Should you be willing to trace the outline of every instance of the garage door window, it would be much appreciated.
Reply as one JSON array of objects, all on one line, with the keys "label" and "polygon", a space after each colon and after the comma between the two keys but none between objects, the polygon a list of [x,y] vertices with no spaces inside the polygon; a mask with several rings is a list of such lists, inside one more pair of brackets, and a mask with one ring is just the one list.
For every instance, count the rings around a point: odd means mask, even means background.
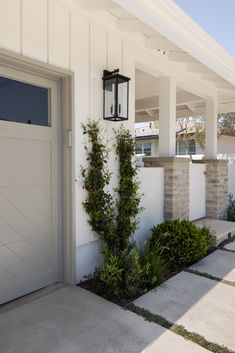
[{"label": "garage door window", "polygon": [[6,121],[20,123],[37,125],[44,126],[50,126],[48,105],[49,99],[49,90],[46,88],[34,85],[0,76],[0,121]]}]

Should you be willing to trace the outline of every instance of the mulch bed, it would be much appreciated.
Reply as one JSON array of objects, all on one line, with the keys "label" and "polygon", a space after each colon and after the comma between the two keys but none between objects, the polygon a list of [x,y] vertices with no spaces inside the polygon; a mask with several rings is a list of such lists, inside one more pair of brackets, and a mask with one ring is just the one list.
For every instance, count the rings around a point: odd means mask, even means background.
[{"label": "mulch bed", "polygon": [[[95,278],[90,278],[78,284],[78,286],[91,292],[97,295],[118,305],[124,306],[125,305],[132,302],[140,296],[146,293],[145,291],[137,296],[127,298],[123,298],[117,297],[112,294],[109,289],[98,277],[93,277]],[[185,268],[180,268],[176,269],[167,269],[164,275],[164,277],[162,281],[159,285],[160,286],[161,285],[170,278],[172,277],[184,269]],[[149,291],[154,288],[156,288],[156,286],[147,289]]]}]

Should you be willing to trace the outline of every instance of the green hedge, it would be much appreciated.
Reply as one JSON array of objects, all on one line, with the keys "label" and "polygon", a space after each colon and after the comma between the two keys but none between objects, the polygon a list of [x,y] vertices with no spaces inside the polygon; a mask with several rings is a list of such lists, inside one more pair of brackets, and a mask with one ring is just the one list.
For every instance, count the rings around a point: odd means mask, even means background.
[{"label": "green hedge", "polygon": [[205,227],[200,229],[194,224],[187,220],[174,220],[172,221],[167,221],[154,227],[152,230],[152,236],[149,240],[150,247],[154,247],[156,243],[161,244],[162,248],[162,254],[163,258],[167,261],[170,266],[177,267],[184,266],[192,263],[200,259],[205,256],[209,249],[215,246],[215,237],[213,232],[209,229]]}]

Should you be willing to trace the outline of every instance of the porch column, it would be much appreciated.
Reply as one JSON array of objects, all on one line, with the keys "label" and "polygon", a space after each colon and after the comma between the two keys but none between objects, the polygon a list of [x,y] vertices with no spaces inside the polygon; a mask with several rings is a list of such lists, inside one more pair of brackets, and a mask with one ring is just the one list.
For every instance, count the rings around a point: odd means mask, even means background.
[{"label": "porch column", "polygon": [[159,122],[160,126],[159,133],[159,157],[175,157],[176,135],[176,84],[175,80],[169,77],[161,77],[159,85]]},{"label": "porch column", "polygon": [[220,219],[224,219],[226,216],[227,203],[228,187],[228,161],[224,160],[217,160],[217,130],[218,108],[217,98],[211,98],[206,101],[206,113],[205,126],[206,130],[205,139],[205,157],[204,161],[206,164],[206,217],[211,218]]},{"label": "porch column", "polygon": [[205,130],[205,159],[217,159],[217,125],[218,107],[217,98],[211,98],[206,101],[206,109]]}]

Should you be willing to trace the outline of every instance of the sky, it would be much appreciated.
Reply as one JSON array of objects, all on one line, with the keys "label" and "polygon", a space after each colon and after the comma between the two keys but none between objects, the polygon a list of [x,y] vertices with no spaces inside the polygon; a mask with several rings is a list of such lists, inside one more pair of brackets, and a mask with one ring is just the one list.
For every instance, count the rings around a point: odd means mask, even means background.
[{"label": "sky", "polygon": [[235,0],[173,0],[190,16],[205,30],[222,46],[235,58]]}]

